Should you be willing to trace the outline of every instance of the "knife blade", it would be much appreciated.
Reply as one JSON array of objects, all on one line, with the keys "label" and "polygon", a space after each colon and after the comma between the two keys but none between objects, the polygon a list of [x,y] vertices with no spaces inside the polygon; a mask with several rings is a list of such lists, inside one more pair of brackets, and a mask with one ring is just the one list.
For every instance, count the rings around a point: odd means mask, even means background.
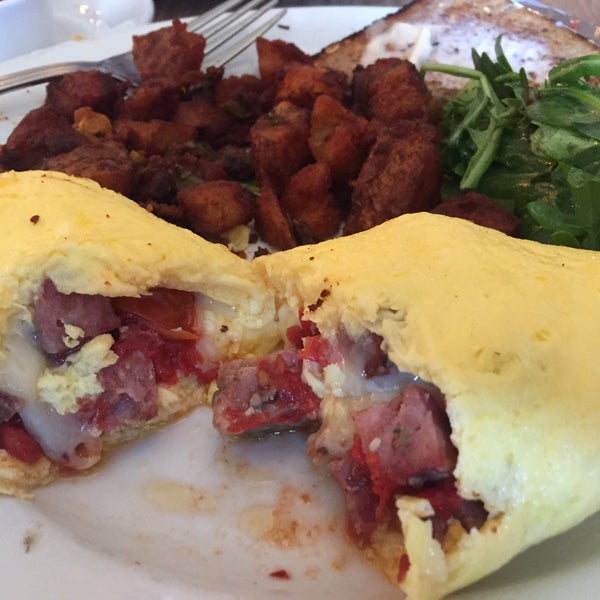
[{"label": "knife blade", "polygon": [[564,10],[549,6],[537,0],[511,0],[514,4],[542,15],[553,21],[557,26],[561,26],[573,31],[582,37],[600,46],[600,26],[597,24],[585,19],[581,19]]}]

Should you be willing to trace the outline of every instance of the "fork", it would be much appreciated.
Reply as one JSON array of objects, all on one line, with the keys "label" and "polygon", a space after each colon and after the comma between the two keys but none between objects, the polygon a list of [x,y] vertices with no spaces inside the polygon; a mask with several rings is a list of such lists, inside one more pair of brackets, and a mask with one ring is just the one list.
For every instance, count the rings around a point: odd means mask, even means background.
[{"label": "fork", "polygon": [[[220,67],[224,65],[253,43],[256,39],[277,23],[286,13],[285,9],[281,9],[261,22],[262,15],[277,4],[278,0],[252,0],[245,2],[238,0],[228,0],[188,22],[188,30],[202,34],[206,39],[205,58],[202,66]],[[20,88],[49,81],[58,77],[81,70],[99,70],[110,74],[116,79],[130,82],[134,86],[139,85],[141,80],[133,61],[132,51],[128,51],[99,61],[74,61],[58,63],[28,69],[0,76],[0,94]],[[256,22],[256,27],[249,27]]]}]

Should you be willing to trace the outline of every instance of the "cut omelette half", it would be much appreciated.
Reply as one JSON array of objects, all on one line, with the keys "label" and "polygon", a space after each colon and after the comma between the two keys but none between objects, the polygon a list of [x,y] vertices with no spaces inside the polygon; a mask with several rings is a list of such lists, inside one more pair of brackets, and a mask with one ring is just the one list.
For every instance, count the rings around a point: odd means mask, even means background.
[{"label": "cut omelette half", "polygon": [[[402,216],[366,232],[257,259],[257,263],[280,296],[281,314],[290,311],[289,347],[257,362],[241,361],[220,369],[214,404],[214,423],[224,434],[265,429],[271,420],[277,429],[312,425],[307,451],[316,464],[325,465],[344,492],[349,535],[371,562],[412,599],[438,599],[487,575],[530,546],[574,526],[600,508],[600,435],[600,368],[596,352],[600,335],[600,254],[515,239],[459,219],[423,213]],[[252,389],[252,368],[258,368],[260,386]],[[273,413],[273,398],[286,400]],[[239,398],[250,398],[245,409]]]},{"label": "cut omelette half", "polygon": [[34,488],[52,480],[61,472],[88,469],[99,461],[105,449],[178,417],[207,400],[207,392],[221,361],[272,351],[281,336],[274,318],[273,296],[252,273],[252,266],[223,247],[153,216],[137,204],[89,180],[54,172],[0,173],[0,220],[2,224],[0,275],[0,493],[28,497]]}]

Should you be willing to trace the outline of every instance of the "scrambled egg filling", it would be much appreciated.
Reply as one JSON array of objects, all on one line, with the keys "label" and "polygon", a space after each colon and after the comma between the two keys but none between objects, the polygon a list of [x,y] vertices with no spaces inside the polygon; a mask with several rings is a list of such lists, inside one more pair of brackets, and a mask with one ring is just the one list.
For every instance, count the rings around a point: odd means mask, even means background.
[{"label": "scrambled egg filling", "polygon": [[79,409],[78,400],[85,397],[93,397],[103,391],[97,375],[100,370],[115,363],[119,357],[111,349],[114,340],[110,334],[103,334],[94,338],[82,346],[79,351],[69,356],[62,365],[55,367],[48,367],[41,374],[37,381],[37,388],[39,400],[51,404],[59,414],[74,413]]}]

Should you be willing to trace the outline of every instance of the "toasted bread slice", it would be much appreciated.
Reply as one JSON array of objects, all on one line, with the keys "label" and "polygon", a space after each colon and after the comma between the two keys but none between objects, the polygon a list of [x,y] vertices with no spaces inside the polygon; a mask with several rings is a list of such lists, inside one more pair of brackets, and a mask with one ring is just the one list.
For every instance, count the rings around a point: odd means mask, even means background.
[{"label": "toasted bread slice", "polygon": [[[549,18],[521,7],[508,0],[491,0],[481,4],[466,0],[418,0],[409,6],[379,20],[360,31],[323,49],[316,58],[317,64],[337,69],[349,74],[358,65],[365,65],[380,57],[393,55],[411,59],[419,65],[423,63],[444,63],[472,67],[471,48],[481,52],[485,51],[495,56],[494,45],[498,36],[502,36],[502,48],[514,69],[524,68],[533,82],[542,82],[553,65],[565,59],[600,52],[600,47],[570,30],[556,25]],[[444,94],[460,88],[464,83],[463,79],[429,72],[425,79],[432,90]]]}]

